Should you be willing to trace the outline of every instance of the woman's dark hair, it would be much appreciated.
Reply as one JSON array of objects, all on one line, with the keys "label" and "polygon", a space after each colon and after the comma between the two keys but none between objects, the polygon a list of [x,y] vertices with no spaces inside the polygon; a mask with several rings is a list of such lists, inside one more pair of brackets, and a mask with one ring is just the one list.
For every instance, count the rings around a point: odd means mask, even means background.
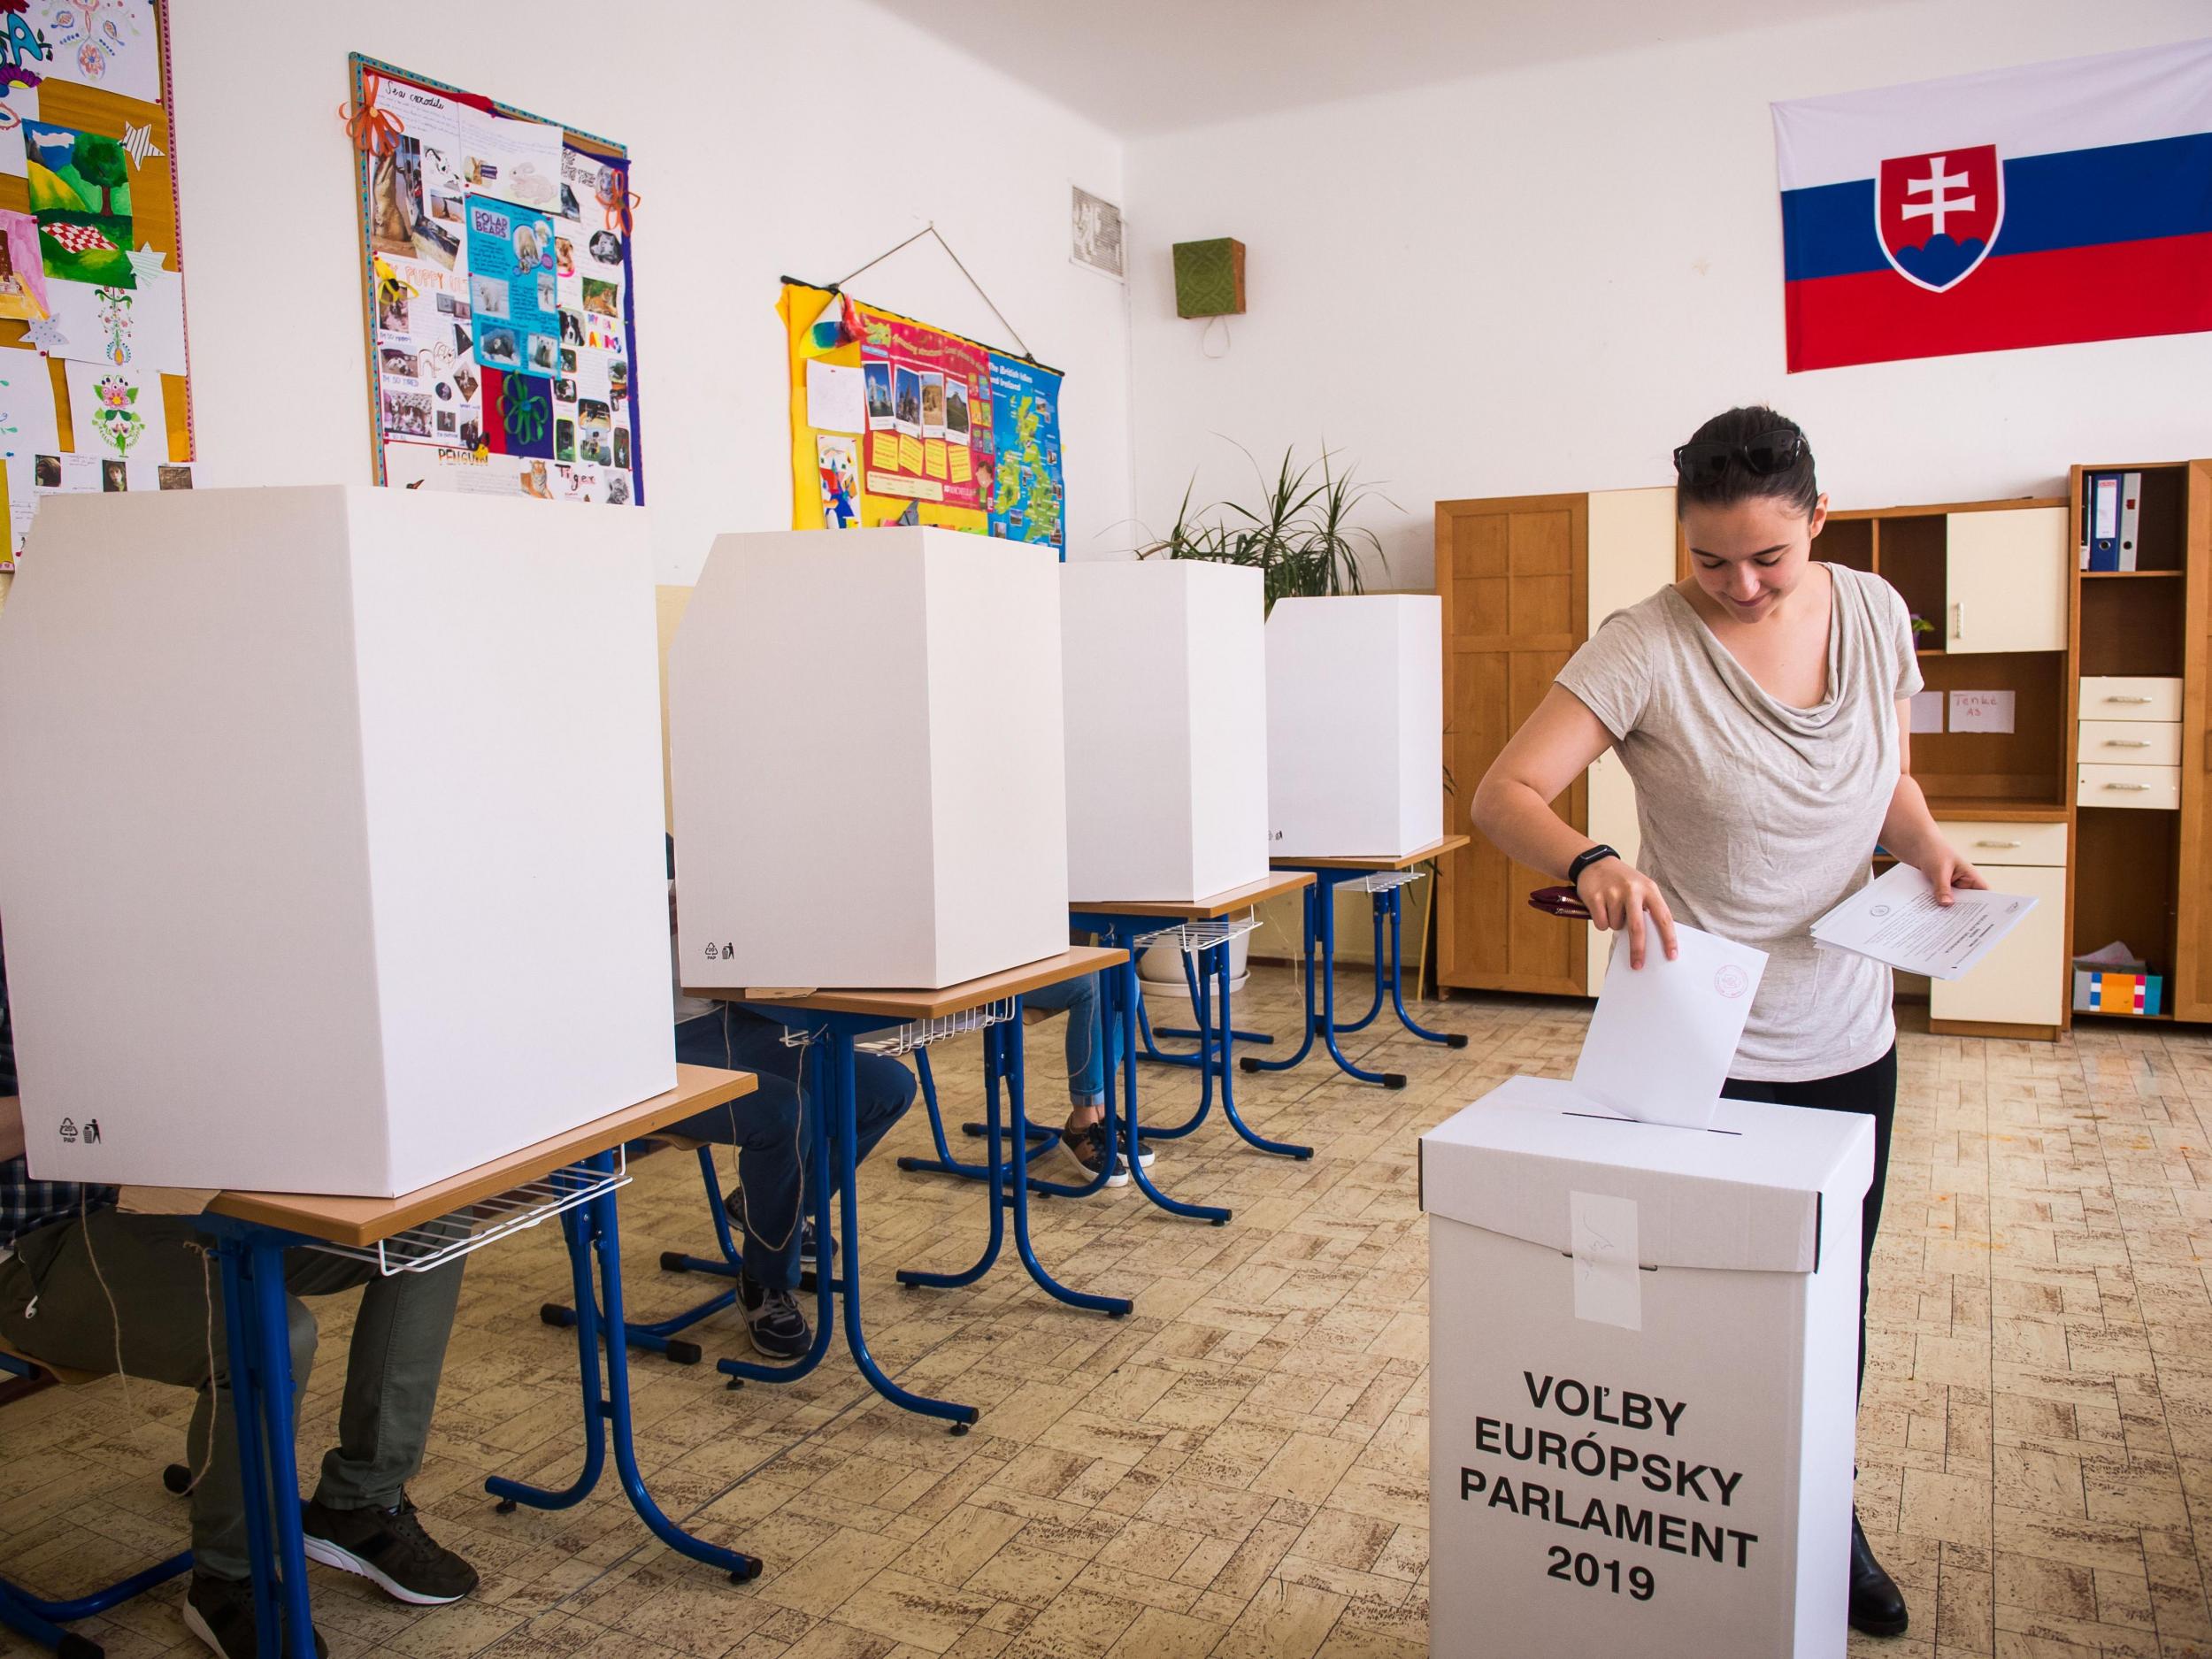
[{"label": "woman's dark hair", "polygon": [[1683,449],[1717,446],[1732,451],[1755,446],[1755,441],[1778,431],[1795,434],[1798,441],[1796,457],[1778,470],[1762,472],[1747,464],[1741,454],[1732,455],[1723,465],[1685,470],[1678,454],[1677,515],[1688,505],[1726,506],[1747,500],[1770,498],[1786,503],[1809,518],[1819,498],[1813,454],[1798,425],[1764,405],[1733,408],[1702,423]]}]

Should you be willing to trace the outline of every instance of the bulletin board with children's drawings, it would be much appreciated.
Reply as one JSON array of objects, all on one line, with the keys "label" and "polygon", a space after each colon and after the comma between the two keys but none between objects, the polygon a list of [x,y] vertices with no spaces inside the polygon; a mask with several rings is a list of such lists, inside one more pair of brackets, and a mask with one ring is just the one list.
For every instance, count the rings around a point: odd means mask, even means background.
[{"label": "bulletin board with children's drawings", "polygon": [[168,48],[169,0],[0,0],[0,481],[4,483],[9,533],[0,572],[12,571],[39,500],[48,494],[190,488],[193,449]]},{"label": "bulletin board with children's drawings", "polygon": [[619,505],[645,503],[635,353],[630,164],[624,146],[355,53],[347,118],[357,151],[370,411],[376,480],[388,485]]}]

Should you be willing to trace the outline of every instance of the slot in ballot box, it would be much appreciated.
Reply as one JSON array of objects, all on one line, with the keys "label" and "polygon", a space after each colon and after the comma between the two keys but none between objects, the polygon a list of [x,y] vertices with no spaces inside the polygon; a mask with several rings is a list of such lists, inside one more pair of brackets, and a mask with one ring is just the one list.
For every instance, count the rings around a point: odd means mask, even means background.
[{"label": "slot in ballot box", "polygon": [[1563,1083],[1516,1077],[1421,1138],[1421,1205],[1430,1217],[1432,1652],[1440,1659],[1583,1659],[1840,1658],[1847,1647],[1862,1200],[1872,1171],[1872,1121],[1867,1116],[1723,1101],[1709,1129],[1686,1129],[1614,1118]]},{"label": "slot in ballot box", "polygon": [[0,897],[31,1170],[40,1179],[388,1196],[416,1189],[667,1089],[675,1080],[655,757],[657,707],[651,557],[646,517],[427,492],[318,487],[53,497],[42,503],[0,631]]},{"label": "slot in ballot box", "polygon": [[1278,600],[1266,623],[1271,857],[1399,857],[1442,838],[1441,601],[1433,595],[1364,595]]},{"label": "slot in ballot box", "polygon": [[1067,948],[1067,849],[1058,562],[1051,549],[932,527],[879,527],[833,534],[788,532],[722,535],[711,549],[670,652],[669,688],[680,974],[684,985],[705,990],[778,987],[939,988],[1061,953]]},{"label": "slot in ballot box", "polygon": [[1150,559],[1076,562],[1062,566],[1062,629],[1067,752],[1069,889],[1071,899],[1190,901],[1260,880],[1268,875],[1264,595],[1259,571],[1201,561]]}]

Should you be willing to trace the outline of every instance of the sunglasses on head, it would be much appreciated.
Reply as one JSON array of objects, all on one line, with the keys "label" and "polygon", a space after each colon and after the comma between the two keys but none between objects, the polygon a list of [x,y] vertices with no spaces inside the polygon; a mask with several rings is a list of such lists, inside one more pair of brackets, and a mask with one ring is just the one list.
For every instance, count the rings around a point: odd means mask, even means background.
[{"label": "sunglasses on head", "polygon": [[1808,451],[1803,434],[1793,427],[1781,427],[1759,434],[1738,445],[1715,441],[1693,441],[1676,449],[1673,458],[1680,480],[1694,485],[1718,481],[1732,462],[1755,476],[1770,476],[1790,470]]}]

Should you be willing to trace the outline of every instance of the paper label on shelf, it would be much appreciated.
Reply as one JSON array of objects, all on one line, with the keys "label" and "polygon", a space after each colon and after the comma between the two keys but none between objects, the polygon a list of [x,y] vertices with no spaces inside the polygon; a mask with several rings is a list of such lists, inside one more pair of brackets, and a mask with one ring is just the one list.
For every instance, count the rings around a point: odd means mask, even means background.
[{"label": "paper label on shelf", "polygon": [[1576,1317],[1640,1332],[1640,1272],[1638,1261],[1638,1205],[1632,1199],[1571,1191],[1571,1231]]},{"label": "paper label on shelf", "polygon": [[1953,732],[1979,732],[2002,734],[2015,732],[2016,692],[2008,690],[1951,690],[1948,706],[1949,729]]},{"label": "paper label on shelf", "polygon": [[1945,729],[1944,715],[1946,696],[1940,690],[1927,690],[1913,694],[1910,700],[1909,728],[1910,733],[1942,733]]}]

